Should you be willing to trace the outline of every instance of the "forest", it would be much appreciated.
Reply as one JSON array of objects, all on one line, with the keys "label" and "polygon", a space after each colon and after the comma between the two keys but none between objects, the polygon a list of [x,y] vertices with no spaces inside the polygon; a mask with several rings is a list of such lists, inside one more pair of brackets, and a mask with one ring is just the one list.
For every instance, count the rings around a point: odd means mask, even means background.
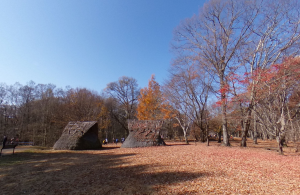
[{"label": "forest", "polygon": [[300,90],[299,86],[300,78],[300,11],[299,1],[294,0],[284,1],[278,0],[274,1],[252,0],[245,1],[229,0],[226,1],[210,1],[205,4],[198,14],[184,20],[174,29],[171,49],[174,54],[167,77],[164,83],[159,84],[152,74],[147,87],[140,89],[138,82],[135,78],[124,76],[117,81],[111,81],[103,91],[99,92],[84,88],[59,88],[52,84],[37,84],[33,80],[24,85],[17,83],[13,85],[0,84],[0,134],[15,137],[24,142],[33,141],[35,145],[52,146],[59,137],[63,129],[69,121],[97,121],[99,126],[99,135],[101,140],[125,137],[129,134],[127,122],[130,119],[149,120],[164,120],[168,125],[164,135],[164,139],[180,139],[186,142],[193,141],[209,142],[209,137],[215,137],[225,146],[230,146],[230,137],[241,137],[241,146],[246,147],[246,139],[251,137],[256,144],[258,139],[277,139],[280,154],[283,146],[289,141],[300,142]]}]

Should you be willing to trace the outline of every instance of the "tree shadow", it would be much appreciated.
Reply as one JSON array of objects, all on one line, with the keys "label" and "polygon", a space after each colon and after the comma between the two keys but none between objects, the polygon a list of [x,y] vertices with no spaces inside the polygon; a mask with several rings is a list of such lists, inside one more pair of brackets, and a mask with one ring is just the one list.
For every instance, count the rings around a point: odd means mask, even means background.
[{"label": "tree shadow", "polygon": [[[197,173],[181,172],[167,171],[159,172],[159,165],[146,165],[142,164],[130,163],[136,154],[132,153],[123,154],[105,153],[97,153],[81,151],[69,151],[44,152],[42,151],[37,153],[31,152],[27,152],[19,153],[0,159],[0,189],[3,194],[149,194],[154,193],[164,185],[168,185],[184,181],[192,180],[201,177],[208,176],[207,172]],[[152,171],[154,166],[156,166],[156,171]]]}]

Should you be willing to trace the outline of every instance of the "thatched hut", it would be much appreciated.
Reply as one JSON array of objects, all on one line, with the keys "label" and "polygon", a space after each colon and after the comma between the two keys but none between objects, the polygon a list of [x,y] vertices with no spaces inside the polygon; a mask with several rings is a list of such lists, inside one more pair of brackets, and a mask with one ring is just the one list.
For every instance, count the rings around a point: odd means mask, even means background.
[{"label": "thatched hut", "polygon": [[165,145],[165,143],[161,137],[161,133],[164,122],[165,121],[157,120],[129,120],[128,123],[129,134],[122,146],[120,147],[125,148],[143,147],[154,146]]},{"label": "thatched hut", "polygon": [[53,149],[58,150],[80,150],[93,149],[97,149],[101,148],[101,144],[98,137],[98,125],[96,121],[82,122],[76,121],[78,122],[69,122],[65,128],[64,129],[61,136],[58,141],[54,144]]}]

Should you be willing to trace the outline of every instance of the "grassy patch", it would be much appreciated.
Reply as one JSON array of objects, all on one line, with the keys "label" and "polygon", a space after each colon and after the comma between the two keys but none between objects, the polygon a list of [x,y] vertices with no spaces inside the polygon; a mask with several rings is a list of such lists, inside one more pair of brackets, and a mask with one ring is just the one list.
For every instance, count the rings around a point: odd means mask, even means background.
[{"label": "grassy patch", "polygon": [[14,155],[12,154],[8,154],[10,155],[5,154],[0,157],[0,167],[3,166],[13,166],[18,164],[27,163],[27,162],[29,159],[33,159],[36,157],[32,155],[29,154],[31,153],[38,154],[49,153],[52,151],[45,147],[31,146],[33,147],[20,147],[17,149],[16,150]]},{"label": "grassy patch", "polygon": [[5,166],[13,166],[18,164],[22,164],[24,161],[28,160],[28,157],[23,155],[8,155],[0,157],[0,167]]}]

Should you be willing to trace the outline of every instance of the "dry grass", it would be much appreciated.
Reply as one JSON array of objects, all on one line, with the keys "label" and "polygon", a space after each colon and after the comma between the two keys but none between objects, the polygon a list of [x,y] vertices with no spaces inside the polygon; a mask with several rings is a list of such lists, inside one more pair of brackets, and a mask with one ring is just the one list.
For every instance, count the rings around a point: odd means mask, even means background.
[{"label": "dry grass", "polygon": [[240,143],[232,140],[233,147],[220,147],[218,143],[211,142],[212,146],[207,147],[204,143],[185,145],[181,143],[166,143],[170,146],[127,149],[111,144],[98,151],[61,151],[43,150],[19,151],[14,155],[7,155],[0,159],[0,191],[2,195],[9,194],[300,194],[300,157],[298,153],[294,153],[285,149],[285,155],[278,155],[276,151],[261,149],[266,147],[275,148],[276,142],[260,142],[258,146],[248,143],[249,148],[234,147]]}]

